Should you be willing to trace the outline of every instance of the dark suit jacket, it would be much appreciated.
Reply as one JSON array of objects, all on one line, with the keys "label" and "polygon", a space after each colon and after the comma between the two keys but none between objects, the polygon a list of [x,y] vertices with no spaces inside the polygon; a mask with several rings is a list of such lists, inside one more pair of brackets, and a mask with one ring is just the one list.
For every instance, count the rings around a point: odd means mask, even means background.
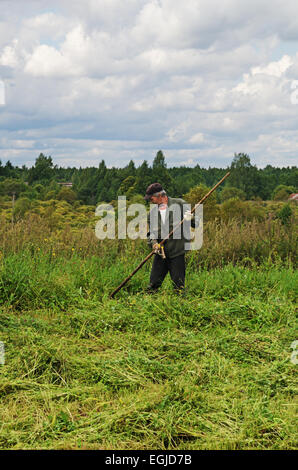
[{"label": "dark suit jacket", "polygon": [[[147,242],[151,249],[154,243],[160,243],[173,229],[182,220],[186,210],[191,207],[182,206],[188,203],[182,199],[168,197],[168,206],[166,210],[165,224],[162,221],[157,203],[149,212],[147,219],[148,225]],[[191,221],[185,221],[164,244],[164,250],[167,258],[173,258],[185,253],[189,244],[190,239],[190,226],[195,227],[195,217],[193,216]]]}]

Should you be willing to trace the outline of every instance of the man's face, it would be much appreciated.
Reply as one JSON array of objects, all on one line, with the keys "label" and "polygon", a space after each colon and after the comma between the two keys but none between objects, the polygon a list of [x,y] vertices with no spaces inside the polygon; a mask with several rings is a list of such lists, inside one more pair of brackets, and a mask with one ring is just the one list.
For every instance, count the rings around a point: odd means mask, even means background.
[{"label": "man's face", "polygon": [[159,205],[163,203],[166,203],[168,199],[167,196],[163,196],[160,194],[156,196],[151,196],[150,202],[154,204],[158,204]]}]

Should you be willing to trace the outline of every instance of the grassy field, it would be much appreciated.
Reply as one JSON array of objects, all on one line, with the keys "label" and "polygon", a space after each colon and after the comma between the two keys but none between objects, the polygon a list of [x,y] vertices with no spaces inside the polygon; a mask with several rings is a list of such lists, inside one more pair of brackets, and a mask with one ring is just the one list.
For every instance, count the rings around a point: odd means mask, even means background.
[{"label": "grassy field", "polygon": [[243,265],[226,264],[220,268],[206,269],[196,262],[196,254],[188,255],[187,292],[183,297],[174,295],[168,278],[159,294],[151,296],[144,293],[151,263],[146,264],[113,301],[107,296],[142,259],[142,251],[119,249],[102,254],[83,254],[89,243],[70,246],[67,253],[41,239],[39,243],[15,246],[2,255],[0,274],[0,339],[5,345],[5,364],[0,366],[0,449],[297,449],[297,436],[295,403],[297,366],[291,362],[291,343],[298,338],[295,321],[295,302],[297,298],[297,273],[289,262],[272,263],[271,256],[261,264],[244,261]]}]

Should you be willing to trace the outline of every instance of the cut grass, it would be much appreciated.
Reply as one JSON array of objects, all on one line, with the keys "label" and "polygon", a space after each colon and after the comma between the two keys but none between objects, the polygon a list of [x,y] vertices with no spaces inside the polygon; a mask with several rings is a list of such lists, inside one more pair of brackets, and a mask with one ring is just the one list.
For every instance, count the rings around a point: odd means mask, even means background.
[{"label": "cut grass", "polygon": [[131,271],[131,266],[120,263],[110,270],[96,258],[85,260],[58,258],[51,267],[40,257],[30,264],[25,252],[23,258],[10,258],[10,271],[2,270],[0,329],[0,340],[5,343],[5,364],[0,367],[0,448],[6,449],[297,449],[297,435],[295,417],[295,366],[290,360],[292,342],[297,339],[295,307],[297,276],[293,269],[269,265],[251,269],[229,265],[222,269],[194,271],[189,268],[187,275],[187,294],[183,297],[175,296],[167,279],[160,293],[150,297],[142,292],[147,282],[149,266],[145,267],[115,299],[108,301],[108,294]]}]

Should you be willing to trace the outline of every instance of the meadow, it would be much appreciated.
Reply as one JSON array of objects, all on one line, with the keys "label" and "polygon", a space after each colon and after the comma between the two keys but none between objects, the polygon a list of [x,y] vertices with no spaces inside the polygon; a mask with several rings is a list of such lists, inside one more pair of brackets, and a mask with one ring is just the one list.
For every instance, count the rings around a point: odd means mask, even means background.
[{"label": "meadow", "polygon": [[53,230],[53,221],[31,213],[27,218],[13,224],[3,219],[0,230],[0,340],[5,344],[5,362],[0,367],[0,449],[297,449],[296,406],[297,365],[291,359],[293,341],[298,339],[295,316],[297,303],[296,236],[294,226],[283,225],[279,220],[210,222],[205,225],[203,249],[187,254],[187,287],[184,296],[176,296],[168,278],[159,293],[152,295],[145,294],[151,262],[147,263],[112,300],[108,295],[136,266],[148,252],[145,241],[98,241],[91,225],[77,228],[69,223]]}]

